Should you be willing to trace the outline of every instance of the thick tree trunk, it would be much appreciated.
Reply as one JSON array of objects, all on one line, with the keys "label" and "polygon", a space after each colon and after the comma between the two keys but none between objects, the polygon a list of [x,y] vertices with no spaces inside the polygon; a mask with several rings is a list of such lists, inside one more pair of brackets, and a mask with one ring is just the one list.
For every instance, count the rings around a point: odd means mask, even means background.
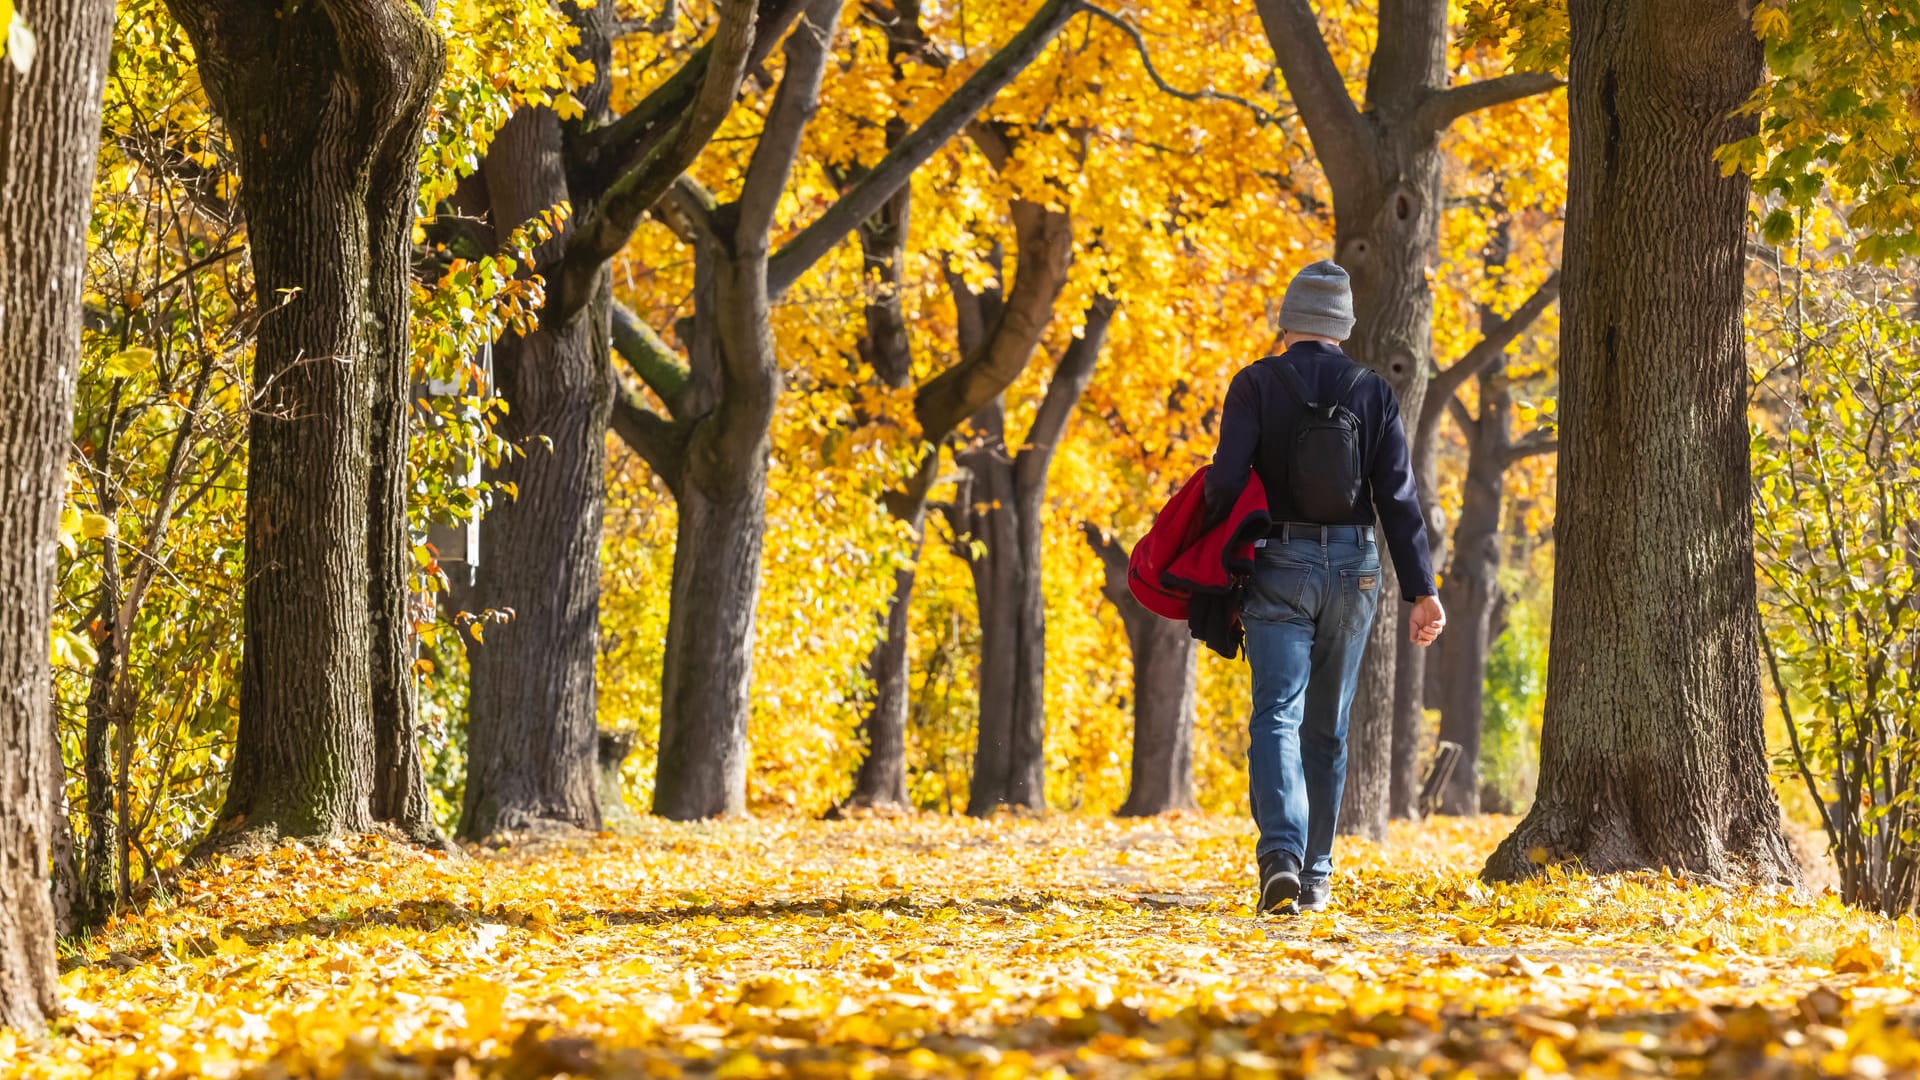
[{"label": "thick tree trunk", "polygon": [[8,477],[9,496],[0,502],[0,1028],[36,1032],[58,1006],[48,867],[63,774],[51,707],[48,650],[56,561],[55,525],[65,485],[65,455],[79,355],[86,235],[113,7],[107,0],[76,0],[62,5],[34,5],[29,13],[41,47],[25,74],[10,59],[0,60],[0,474]]},{"label": "thick tree trunk", "polygon": [[[1045,647],[1044,607],[1041,592],[1041,514],[1044,489],[1023,486],[1002,438],[993,437],[959,456],[972,478],[966,487],[968,560],[977,597],[981,642],[977,744],[967,814],[983,817],[1001,806],[1044,809]],[[998,425],[999,405],[990,406],[993,418],[975,420],[983,428]]]},{"label": "thick tree trunk", "polygon": [[765,237],[742,250],[720,237],[702,239],[696,295],[693,396],[714,403],[693,429],[680,493],[670,612],[663,662],[661,740],[653,812],[678,821],[744,814],[755,615],[760,585],[771,425],[782,383],[769,329]]},{"label": "thick tree trunk", "polygon": [[[1380,372],[1397,393],[1403,418],[1418,417],[1424,399],[1426,366],[1431,340],[1432,297],[1425,271],[1436,254],[1440,196],[1440,157],[1436,141],[1431,135],[1392,142],[1394,184],[1382,184],[1377,197],[1336,222],[1336,258],[1352,275],[1357,323],[1354,336],[1344,347],[1350,356]],[[1383,840],[1391,805],[1395,726],[1396,666],[1407,620],[1392,559],[1383,557],[1379,605],[1359,675],[1350,719],[1348,768],[1340,816],[1340,832]],[[1426,61],[1437,66],[1444,57],[1444,27],[1434,54]]]},{"label": "thick tree trunk", "polygon": [[[1521,74],[1450,88],[1447,71],[1448,5],[1440,0],[1381,0],[1377,14],[1377,41],[1369,64],[1364,111],[1356,109],[1308,0],[1255,0],[1266,34],[1333,190],[1336,259],[1352,276],[1357,324],[1348,354],[1379,371],[1394,388],[1407,424],[1421,416],[1431,343],[1432,298],[1426,275],[1437,254],[1441,183],[1439,135],[1454,119],[1483,108],[1546,91],[1556,84],[1548,76]],[[1349,735],[1349,761],[1340,819],[1340,831],[1383,839],[1390,805],[1397,661],[1405,623],[1403,606],[1392,599],[1401,591],[1390,560],[1383,560],[1382,596],[1356,692]],[[1403,701],[1414,701],[1420,680],[1409,679]]]},{"label": "thick tree trunk", "polygon": [[397,175],[414,169],[420,121],[442,69],[442,49],[429,23],[412,4],[390,0],[282,12],[221,0],[169,0],[194,43],[204,84],[236,147],[261,316],[253,376],[240,725],[221,831],[242,828],[247,836],[318,836],[368,828],[374,820],[373,643],[369,559],[374,381],[380,375],[382,340],[405,335],[404,293],[375,273],[405,273],[373,255],[374,243],[391,241],[382,222]]},{"label": "thick tree trunk", "polygon": [[748,459],[729,463],[745,467],[738,481],[715,493],[690,483],[681,495],[662,689],[662,730],[654,812],[677,821],[744,814],[755,609],[757,605],[765,524],[767,443],[742,448]]},{"label": "thick tree trunk", "polygon": [[1103,593],[1119,612],[1131,652],[1134,729],[1129,794],[1117,813],[1121,816],[1147,816],[1195,807],[1192,744],[1196,702],[1197,645],[1186,624],[1152,614],[1132,596],[1126,581],[1127,551],[1089,523],[1084,528],[1090,544],[1103,563]]},{"label": "thick tree trunk", "polygon": [[408,456],[411,406],[410,275],[413,254],[412,237],[419,178],[417,162],[431,97],[421,94],[390,130],[371,177],[368,201],[369,289],[371,307],[369,357],[372,368],[371,443],[368,520],[371,635],[370,678],[374,744],[373,815],[420,843],[440,843],[419,754],[412,591],[412,539],[408,515]]},{"label": "thick tree trunk", "polygon": [[1434,665],[1438,672],[1438,699],[1441,712],[1440,739],[1461,745],[1463,752],[1442,795],[1441,812],[1457,816],[1480,813],[1480,762],[1484,683],[1492,636],[1492,616],[1500,595],[1498,580],[1502,551],[1501,521],[1510,427],[1510,385],[1504,371],[1496,367],[1479,378],[1480,415],[1465,430],[1469,451],[1459,520],[1452,545],[1452,560],[1441,591],[1450,625],[1435,648]]},{"label": "thick tree trunk", "polygon": [[[490,509],[483,519],[475,597],[484,610],[512,613],[509,621],[487,627],[483,641],[469,647],[471,678],[468,778],[459,833],[474,840],[497,832],[565,828],[597,829],[601,822],[595,799],[599,554],[605,501],[606,433],[615,392],[610,353],[610,275],[603,269],[585,306],[571,321],[504,340],[495,348],[497,389],[510,408],[498,431],[523,452],[489,472],[490,481],[511,484],[517,496]],[[514,115],[498,135],[482,166],[494,230],[501,238],[568,197],[559,118],[549,109],[531,108]]]},{"label": "thick tree trunk", "polygon": [[1572,29],[1570,171],[1560,385],[1561,414],[1555,600],[1539,791],[1530,814],[1490,857],[1483,876],[1505,880],[1539,873],[1542,862],[1575,861],[1595,873],[1662,866],[1722,881],[1796,883],[1799,879],[1769,782],[1758,661],[1742,303],[1748,185],[1743,176],[1722,176],[1713,151],[1754,133],[1758,118],[1738,111],[1762,78],[1762,49],[1741,6],[1718,1],[1579,0],[1570,6]]}]

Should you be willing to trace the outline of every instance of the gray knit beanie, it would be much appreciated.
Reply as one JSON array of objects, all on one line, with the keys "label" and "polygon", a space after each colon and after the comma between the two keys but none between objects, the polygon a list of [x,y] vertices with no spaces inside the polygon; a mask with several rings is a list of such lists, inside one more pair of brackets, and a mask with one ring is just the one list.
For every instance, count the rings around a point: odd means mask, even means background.
[{"label": "gray knit beanie", "polygon": [[1302,269],[1293,279],[1286,291],[1279,314],[1281,330],[1325,336],[1343,341],[1350,337],[1355,324],[1350,281],[1347,272],[1333,261],[1321,260]]}]

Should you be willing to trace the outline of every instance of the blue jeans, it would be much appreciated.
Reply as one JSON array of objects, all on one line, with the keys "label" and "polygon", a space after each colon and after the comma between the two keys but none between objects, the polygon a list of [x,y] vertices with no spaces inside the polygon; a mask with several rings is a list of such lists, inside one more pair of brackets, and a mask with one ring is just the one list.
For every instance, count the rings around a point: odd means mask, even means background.
[{"label": "blue jeans", "polygon": [[1353,528],[1331,528],[1326,536],[1298,534],[1268,540],[1260,551],[1242,613],[1252,680],[1249,762],[1252,813],[1259,831],[1258,857],[1281,853],[1298,861],[1303,885],[1325,880],[1331,871],[1331,850],[1345,778],[1348,718],[1358,671],[1377,606],[1381,577],[1376,544]]}]

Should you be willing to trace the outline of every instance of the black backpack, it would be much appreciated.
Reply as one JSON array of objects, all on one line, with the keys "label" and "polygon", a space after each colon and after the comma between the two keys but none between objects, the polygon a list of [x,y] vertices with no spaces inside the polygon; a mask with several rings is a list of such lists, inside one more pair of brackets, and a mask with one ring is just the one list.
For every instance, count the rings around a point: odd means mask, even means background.
[{"label": "black backpack", "polygon": [[1310,524],[1338,524],[1351,521],[1361,501],[1366,475],[1362,451],[1362,421],[1344,403],[1368,369],[1351,363],[1337,385],[1331,403],[1316,403],[1298,370],[1281,358],[1274,363],[1282,380],[1303,407],[1300,419],[1295,425],[1293,450],[1287,471],[1288,494],[1295,510]]}]

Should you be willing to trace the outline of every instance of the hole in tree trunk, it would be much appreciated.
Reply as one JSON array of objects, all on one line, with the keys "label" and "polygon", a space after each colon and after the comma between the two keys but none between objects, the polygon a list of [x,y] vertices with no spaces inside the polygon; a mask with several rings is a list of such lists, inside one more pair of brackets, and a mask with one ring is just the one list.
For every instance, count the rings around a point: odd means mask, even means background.
[{"label": "hole in tree trunk", "polygon": [[1414,209],[1413,200],[1403,192],[1395,195],[1394,208],[1397,219],[1401,221],[1406,221],[1412,216]]}]

